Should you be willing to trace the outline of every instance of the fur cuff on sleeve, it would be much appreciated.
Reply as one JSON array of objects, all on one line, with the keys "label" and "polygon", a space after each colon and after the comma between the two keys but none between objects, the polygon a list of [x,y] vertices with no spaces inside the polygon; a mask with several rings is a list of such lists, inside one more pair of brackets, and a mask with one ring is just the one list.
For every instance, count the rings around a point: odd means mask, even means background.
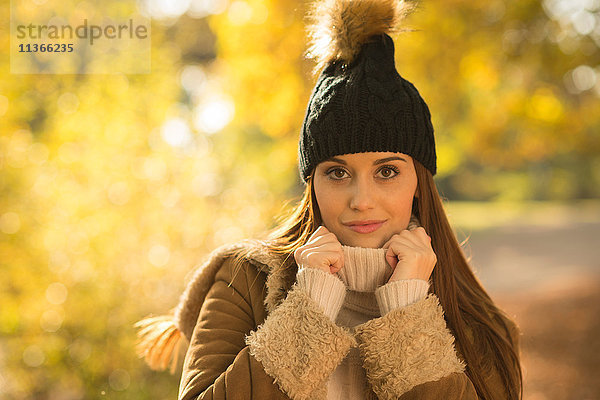
[{"label": "fur cuff on sleeve", "polygon": [[315,301],[311,299],[305,291],[294,285],[287,297],[276,309],[272,311],[264,323],[246,337],[246,342],[249,346],[251,355],[261,362],[265,370],[292,400],[325,398],[327,379],[344,358],[351,347],[356,346],[356,341],[345,328],[339,327],[326,316]]},{"label": "fur cuff on sleeve", "polygon": [[356,334],[368,379],[380,399],[396,399],[415,386],[426,382],[435,381],[456,372],[463,372],[465,367],[456,354],[454,347],[454,338],[447,328],[438,298],[433,294],[411,305],[394,310],[382,317],[373,319],[356,327]]}]

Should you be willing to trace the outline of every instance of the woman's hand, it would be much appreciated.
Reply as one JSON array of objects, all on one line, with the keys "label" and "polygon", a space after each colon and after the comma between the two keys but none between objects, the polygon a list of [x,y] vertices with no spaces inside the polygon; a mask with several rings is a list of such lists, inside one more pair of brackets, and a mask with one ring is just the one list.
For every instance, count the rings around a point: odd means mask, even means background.
[{"label": "woman's hand", "polygon": [[417,279],[428,280],[437,261],[437,258],[431,246],[431,239],[422,226],[411,230],[404,230],[399,234],[394,235],[381,247],[387,249],[386,256],[387,263],[393,268],[393,272],[388,282],[399,280],[412,279]]},{"label": "woman's hand", "polygon": [[324,226],[320,226],[310,237],[306,244],[300,247],[294,251],[294,257],[299,268],[316,268],[332,274],[338,272],[343,266],[343,253],[341,244],[335,235],[329,231]]}]

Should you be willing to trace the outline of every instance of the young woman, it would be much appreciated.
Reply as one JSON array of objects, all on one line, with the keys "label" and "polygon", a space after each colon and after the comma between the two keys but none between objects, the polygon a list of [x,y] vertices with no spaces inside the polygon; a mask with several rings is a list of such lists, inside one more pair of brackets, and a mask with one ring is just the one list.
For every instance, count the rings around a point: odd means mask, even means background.
[{"label": "young woman", "polygon": [[300,173],[307,187],[295,211],[263,240],[247,240],[216,249],[193,276],[172,317],[149,318],[140,322],[140,352],[153,367],[166,368],[183,337],[189,341],[180,387],[179,399],[520,399],[522,395],[517,326],[498,309],[471,271],[447,219],[432,177],[436,171],[435,145],[428,107],[414,86],[399,75],[394,66],[394,44],[389,35],[406,9],[400,3],[383,0],[336,0],[317,7],[318,24],[313,28],[314,52],[323,68],[309,102],[299,144]]}]

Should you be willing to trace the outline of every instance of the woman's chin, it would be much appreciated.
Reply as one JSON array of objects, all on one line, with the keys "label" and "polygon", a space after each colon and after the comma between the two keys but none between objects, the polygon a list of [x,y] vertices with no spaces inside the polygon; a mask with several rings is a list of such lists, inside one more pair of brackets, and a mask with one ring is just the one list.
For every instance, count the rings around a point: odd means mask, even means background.
[{"label": "woman's chin", "polygon": [[372,238],[365,238],[363,239],[358,238],[345,239],[341,239],[340,242],[343,245],[351,247],[376,248],[381,248],[385,242],[383,242],[379,239],[374,237]]}]

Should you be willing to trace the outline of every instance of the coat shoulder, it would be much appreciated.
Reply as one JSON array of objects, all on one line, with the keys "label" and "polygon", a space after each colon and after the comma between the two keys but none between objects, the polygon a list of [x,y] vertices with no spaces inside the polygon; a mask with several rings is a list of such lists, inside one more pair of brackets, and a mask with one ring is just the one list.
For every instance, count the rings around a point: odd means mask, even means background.
[{"label": "coat shoulder", "polygon": [[230,257],[229,263],[234,272],[239,269],[244,267],[244,265],[254,267],[257,271],[266,273],[266,295],[264,303],[269,312],[275,309],[284,299],[296,280],[297,267],[295,262],[291,253],[283,253],[277,249],[275,245],[271,242],[253,239],[235,243],[235,250],[229,253]]},{"label": "coat shoulder", "polygon": [[260,271],[268,273],[279,266],[285,258],[283,256],[274,251],[272,243],[263,240],[255,239],[245,239],[234,243],[223,245],[213,253],[222,254],[228,258],[236,265],[240,265],[246,262]]}]

